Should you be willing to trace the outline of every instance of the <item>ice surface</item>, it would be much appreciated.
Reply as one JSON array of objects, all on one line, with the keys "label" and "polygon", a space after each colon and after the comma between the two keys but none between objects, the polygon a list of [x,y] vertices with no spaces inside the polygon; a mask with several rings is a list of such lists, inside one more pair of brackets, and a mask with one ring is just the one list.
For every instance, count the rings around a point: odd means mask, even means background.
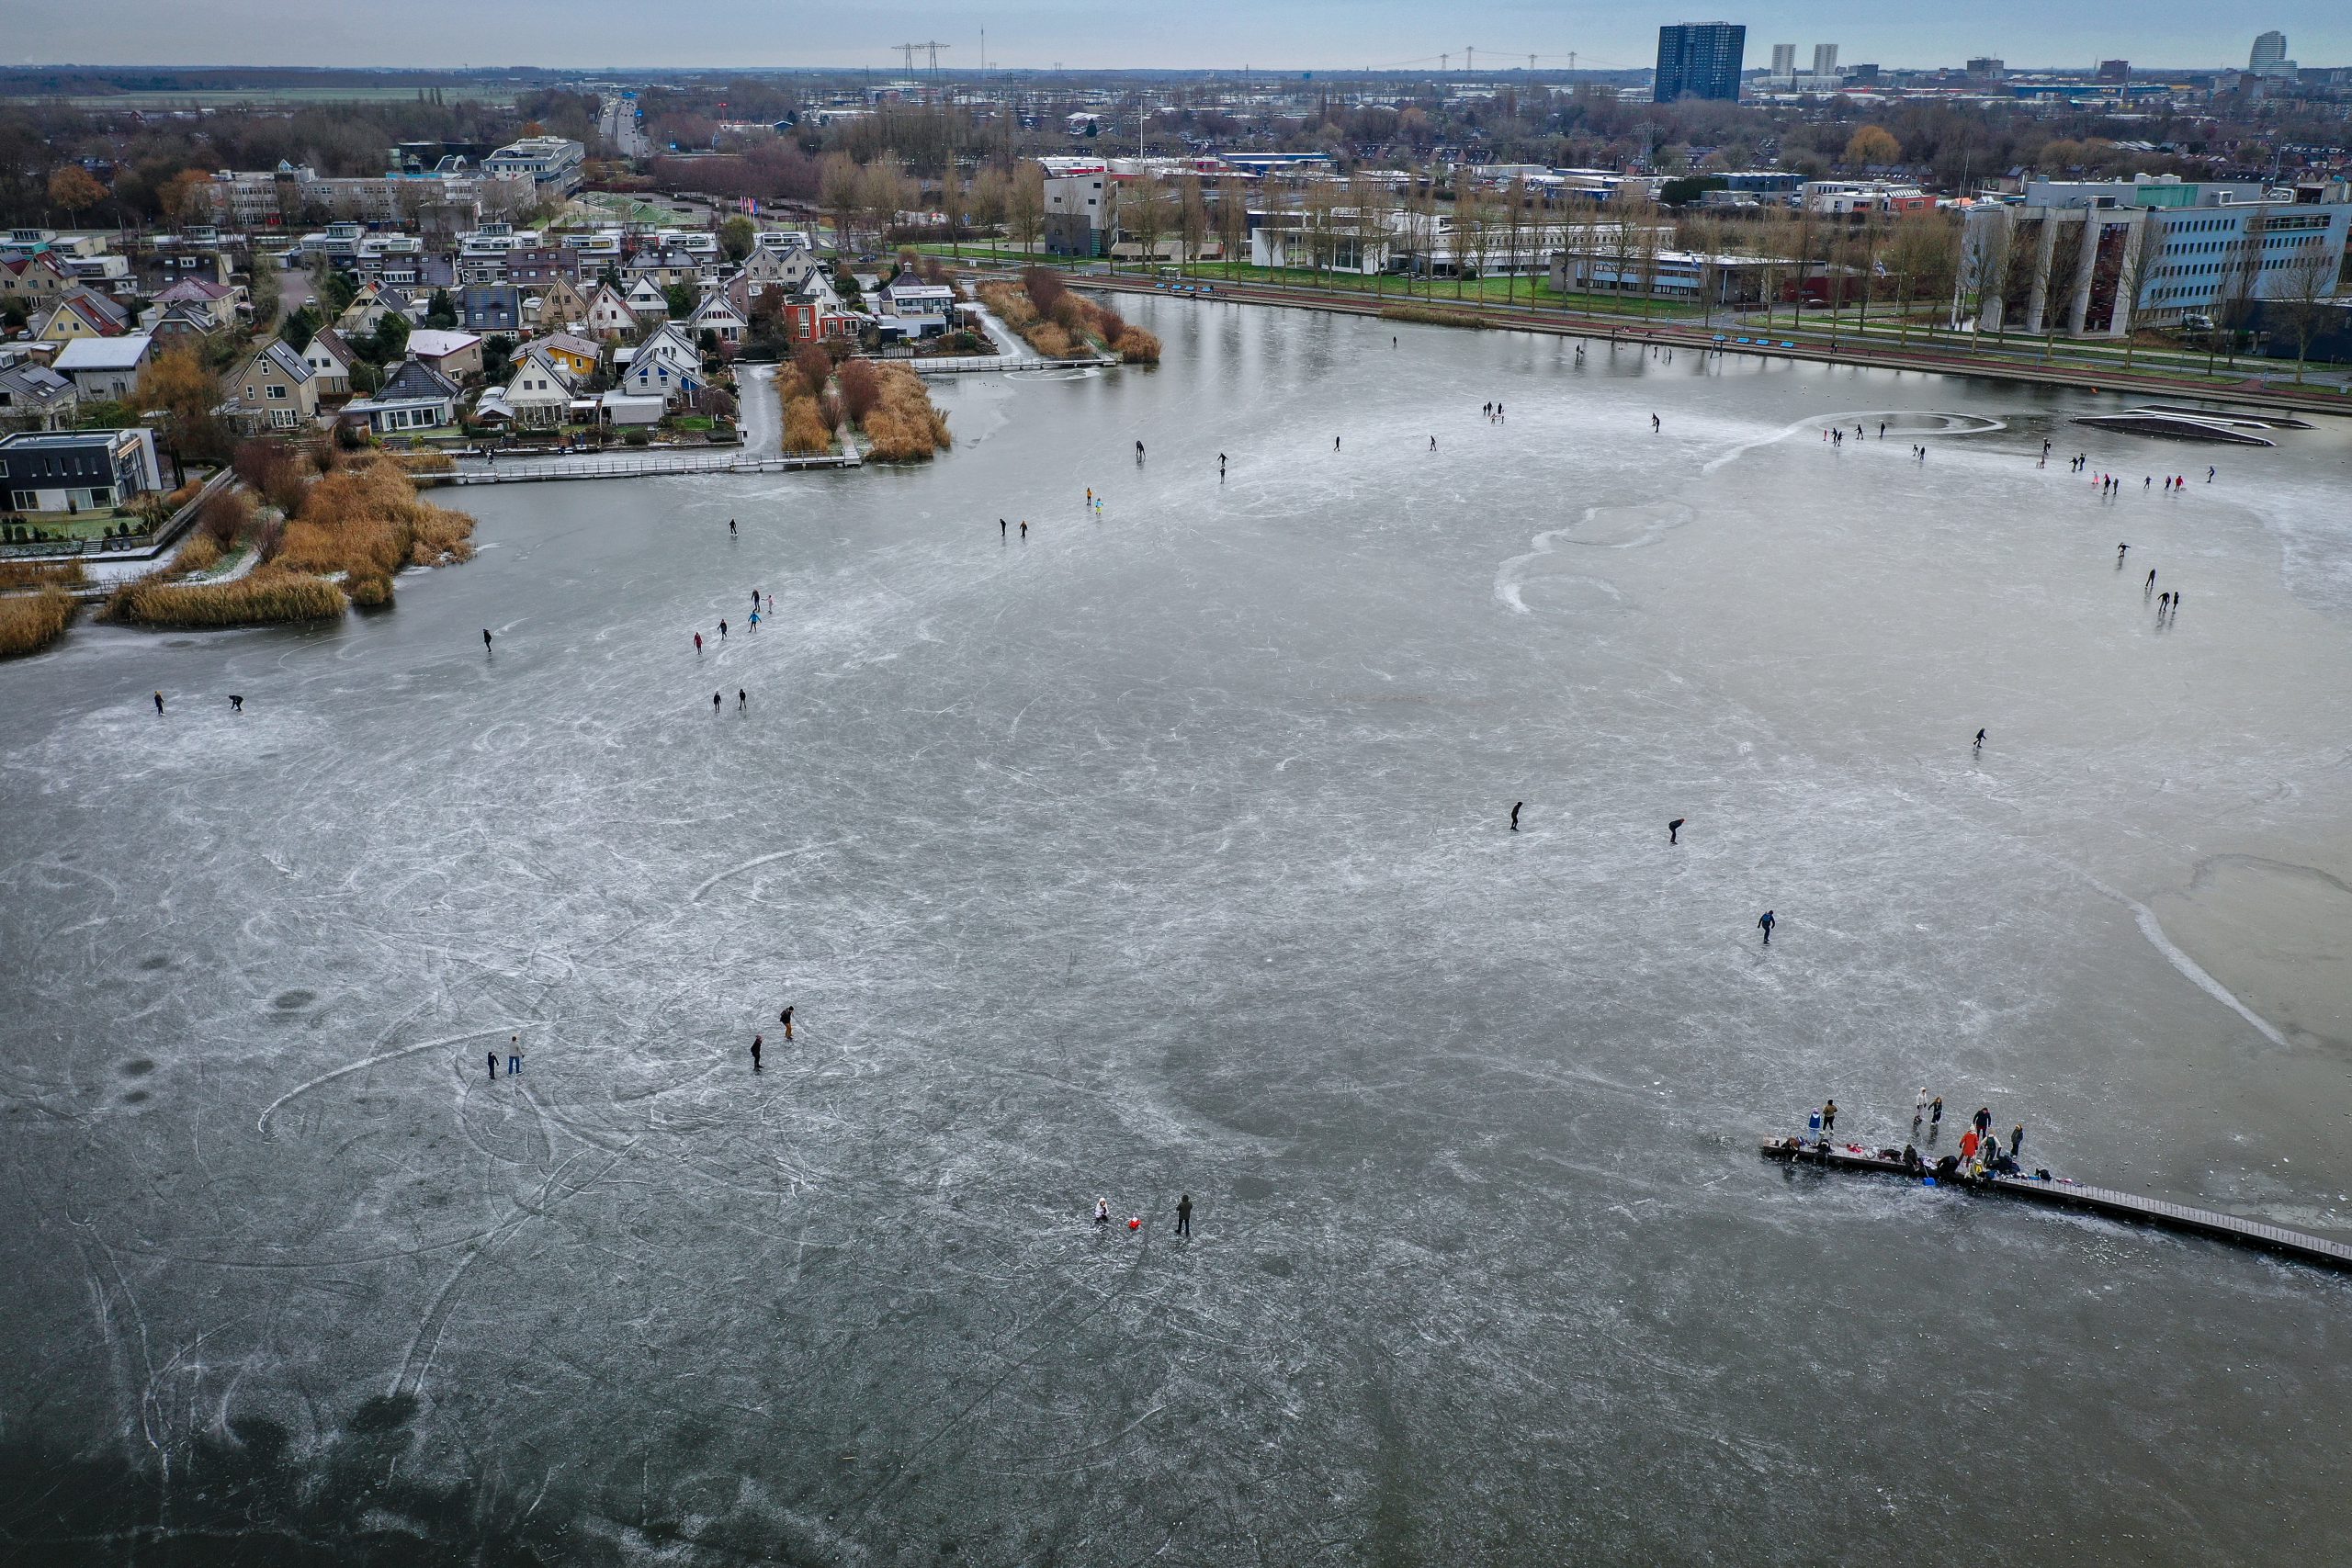
[{"label": "ice surface", "polygon": [[[2064,423],[2098,399],[2030,388],[1623,349],[1161,300],[1130,312],[1168,342],[1161,369],[944,383],[958,446],[927,468],[481,489],[478,560],[401,580],[399,607],[330,629],[156,637],[81,626],[56,653],[0,670],[0,1076],[13,1267],[0,1277],[7,1529],[126,1561],[214,1528],[226,1494],[313,1543],[366,1534],[567,1560],[1071,1562],[1881,1561],[1975,1540],[2032,1561],[2251,1562],[2339,1551],[2345,1284],[2221,1247],[1765,1166],[1752,1142],[1834,1093],[1858,1135],[1901,1139],[1917,1085],[2028,1127],[2030,1157],[2109,1182],[2352,1233],[2347,945],[2352,441],[2332,423],[2168,496],[2136,487],[2193,455]],[[2132,480],[2110,502],[2064,464],[2075,450]],[[2188,600],[2167,624],[2140,590],[2149,566]],[[1097,1193],[1141,1232],[1087,1224]],[[519,1032],[525,1073],[485,1077]]]}]

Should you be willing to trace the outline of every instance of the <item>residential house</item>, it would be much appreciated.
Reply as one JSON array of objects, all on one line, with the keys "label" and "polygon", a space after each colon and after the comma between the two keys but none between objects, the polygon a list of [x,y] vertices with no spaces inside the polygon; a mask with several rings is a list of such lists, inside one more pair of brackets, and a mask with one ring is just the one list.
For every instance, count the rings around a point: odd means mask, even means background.
[{"label": "residential house", "polygon": [[729,301],[724,290],[707,295],[685,324],[698,344],[702,333],[709,331],[729,352],[740,346],[748,332],[748,323],[745,318]]},{"label": "residential house", "polygon": [[594,375],[601,366],[602,351],[596,343],[569,333],[554,332],[532,339],[518,349],[517,357],[535,351],[548,355],[577,381]]},{"label": "residential house", "polygon": [[395,434],[455,425],[459,389],[455,381],[415,358],[406,359],[389,375],[380,389],[369,397],[354,400],[345,405],[339,417],[348,421],[364,420],[377,434]]},{"label": "residential house", "polygon": [[622,276],[632,283],[649,279],[662,291],[683,283],[698,284],[703,280],[701,265],[695,256],[675,246],[640,251],[623,265]]},{"label": "residential house", "polygon": [[658,322],[667,319],[669,311],[668,301],[664,288],[650,275],[637,276],[629,285],[624,299],[628,310],[640,322]]},{"label": "residential house", "polygon": [[456,300],[459,328],[479,334],[503,333],[518,334],[524,330],[521,290],[512,285],[471,286],[461,289]]},{"label": "residential house", "polygon": [[865,319],[849,310],[822,271],[815,272],[786,299],[782,315],[787,335],[796,341],[817,342],[834,337],[854,336]]},{"label": "residential house", "polygon": [[560,281],[576,286],[580,278],[579,252],[560,244],[520,246],[507,252],[505,282],[526,288],[542,288]]},{"label": "residential house", "polygon": [[0,366],[0,429],[52,430],[67,427],[78,417],[79,391],[72,381],[51,368],[26,358]]},{"label": "residential house", "polygon": [[401,287],[379,281],[363,282],[349,306],[337,318],[334,325],[346,339],[374,334],[383,315],[389,311],[405,316],[413,322],[422,318],[424,305]]},{"label": "residential house", "polygon": [[599,284],[583,317],[588,329],[593,335],[608,340],[633,336],[639,329],[639,319],[620,290],[608,284]]},{"label": "residential house", "polygon": [[557,276],[537,297],[537,309],[532,320],[535,329],[541,333],[571,330],[585,324],[589,314],[589,302],[574,281]]},{"label": "residential house", "polygon": [[707,388],[702,368],[701,356],[681,325],[664,322],[637,346],[621,376],[621,390],[628,396],[662,396],[669,407],[676,409],[694,405]]},{"label": "residential house", "polygon": [[814,252],[802,245],[786,249],[759,244],[747,257],[736,276],[744,281],[751,298],[755,299],[771,288],[782,288],[788,292],[800,287],[820,269]]},{"label": "residential house", "polygon": [[351,374],[353,367],[359,362],[357,355],[334,328],[322,328],[314,333],[310,342],[300,353],[311,367],[317,381],[318,395],[323,400],[346,398],[352,391]]},{"label": "residential house", "polygon": [[62,295],[31,324],[35,341],[63,344],[79,339],[117,336],[126,333],[132,323],[129,311],[110,299],[77,286]]},{"label": "residential house", "polygon": [[0,493],[12,513],[64,513],[118,508],[163,488],[153,431],[143,428],[16,434],[0,438]]},{"label": "residential house", "polygon": [[569,371],[547,353],[532,347],[519,355],[507,384],[485,392],[476,405],[474,416],[479,423],[503,423],[514,430],[551,430],[560,428],[570,412],[573,396],[573,380]]},{"label": "residential house", "polygon": [[190,304],[152,308],[142,327],[154,340],[159,354],[185,344],[192,344],[200,351],[203,344],[220,329],[209,311]]},{"label": "residential house", "polygon": [[406,349],[410,356],[456,383],[481,372],[482,367],[481,338],[470,333],[421,328],[411,333]]},{"label": "residential house", "polygon": [[901,273],[881,289],[878,296],[879,323],[886,336],[919,338],[943,333],[956,322],[959,312],[952,287],[928,283],[913,273]]},{"label": "residential house", "polygon": [[204,310],[212,317],[218,327],[229,327],[237,321],[238,290],[228,285],[198,276],[188,276],[176,281],[155,296],[154,302],[167,307],[178,304],[187,304]]},{"label": "residential house", "polygon": [[153,356],[154,341],[149,334],[140,333],[97,338],[78,338],[66,344],[52,361],[51,369],[72,379],[83,398],[91,400],[121,400],[132,395],[141,367]]},{"label": "residential house", "polygon": [[232,396],[228,409],[235,420],[246,428],[290,431],[314,424],[318,411],[318,380],[311,366],[288,343],[273,339],[255,352],[232,381]]},{"label": "residential house", "polygon": [[44,252],[0,262],[0,310],[13,306],[29,319],[51,307],[75,281],[60,260]]}]

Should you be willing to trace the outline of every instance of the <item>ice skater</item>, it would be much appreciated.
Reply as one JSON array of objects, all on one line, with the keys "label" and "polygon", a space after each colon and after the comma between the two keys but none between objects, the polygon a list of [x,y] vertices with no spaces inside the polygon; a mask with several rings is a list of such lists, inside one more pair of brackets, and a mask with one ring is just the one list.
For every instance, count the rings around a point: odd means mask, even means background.
[{"label": "ice skater", "polygon": [[2119,542],[2117,561],[2120,568],[2128,553],[2129,547],[2128,542]]},{"label": "ice skater", "polygon": [[756,588],[752,591],[752,603],[753,615],[757,614],[761,606],[762,594]]},{"label": "ice skater", "polygon": [[492,650],[493,638],[492,634],[488,628],[483,628],[482,633],[482,638],[485,648],[486,653]]},{"label": "ice skater", "polygon": [[1175,1235],[1189,1238],[1191,1214],[1193,1204],[1188,1192],[1181,1195],[1176,1210]]},{"label": "ice skater", "polygon": [[729,522],[729,526],[730,536],[735,536],[738,532],[736,519],[730,518]]},{"label": "ice skater", "polygon": [[1679,817],[1668,821],[1669,845],[1679,844],[1679,829],[1686,824],[1687,818]]},{"label": "ice skater", "polygon": [[1986,738],[1986,729],[1981,727],[1973,738],[1973,750],[1980,754]]},{"label": "ice skater", "polygon": [[1098,1197],[1094,1211],[1094,1224],[1099,1227],[1107,1226],[1112,1219],[1106,1198]]},{"label": "ice skater", "polygon": [[1823,1129],[1825,1133],[1834,1130],[1838,1109],[1834,1098],[1826,1100],[1823,1109],[1822,1115]]},{"label": "ice skater", "polygon": [[1762,945],[1770,946],[1772,931],[1777,922],[1776,913],[1769,908],[1759,918],[1757,923],[1763,932]]},{"label": "ice skater", "polygon": [[510,1077],[518,1075],[522,1069],[523,1058],[519,1043],[519,1032],[510,1036],[509,1055],[507,1060],[507,1071]]},{"label": "ice skater", "polygon": [[1943,1116],[1944,1107],[1942,1098],[1939,1095],[1931,1100],[1929,1110],[1929,1122],[1932,1135],[1934,1129],[1939,1128]]},{"label": "ice skater", "polygon": [[787,1042],[793,1041],[794,1035],[794,1018],[797,1003],[783,1008],[779,1014],[779,1021],[783,1026]]},{"label": "ice skater", "polygon": [[729,631],[729,623],[723,618],[718,625],[718,629],[723,642],[726,638]]},{"label": "ice skater", "polygon": [[2015,1124],[2009,1136],[2008,1151],[2010,1157],[2015,1158],[2020,1151],[2025,1130],[2022,1123]]},{"label": "ice skater", "polygon": [[1019,528],[1020,536],[1025,541],[1029,530],[1029,526],[1024,518],[1021,523]]},{"label": "ice skater", "polygon": [[718,716],[721,711],[722,704],[722,697],[720,693],[715,692],[713,695],[713,702],[714,716]]},{"label": "ice skater", "polygon": [[2218,469],[2212,466],[2209,466],[2207,481],[2209,484],[2213,482]]},{"label": "ice skater", "polygon": [[2143,597],[2148,593],[2153,592],[2157,577],[2157,572],[2155,569],[2151,569],[2147,575],[2143,587]]},{"label": "ice skater", "polygon": [[1650,416],[1654,434],[1660,433],[1662,428],[1659,416],[1654,412]]},{"label": "ice skater", "polygon": [[1912,1125],[1915,1133],[1920,1125],[1927,1112],[1929,1100],[1928,1089],[1923,1086],[1918,1089]]},{"label": "ice skater", "polygon": [[1138,466],[1145,460],[1145,445],[1138,439],[1136,443],[1136,456]]},{"label": "ice skater", "polygon": [[165,706],[164,698],[162,691],[158,690],[154,692],[153,700],[155,709],[159,716],[164,715]]},{"label": "ice skater", "polygon": [[739,688],[738,700],[738,713],[746,712],[748,700],[747,693],[744,689]]},{"label": "ice skater", "polygon": [[1226,454],[1220,452],[1218,458],[1219,478],[1222,482],[1226,476],[1227,457]]},{"label": "ice skater", "polygon": [[762,1055],[763,1043],[763,1036],[756,1032],[750,1048],[750,1052],[752,1068],[755,1074],[762,1072]]},{"label": "ice skater", "polygon": [[2168,592],[2158,596],[2157,604],[2161,620],[2168,611],[2172,603],[2173,595]]},{"label": "ice skater", "polygon": [[1009,536],[1009,525],[1006,519],[1000,517],[1001,541]]},{"label": "ice skater", "polygon": [[493,1049],[487,1054],[488,1068],[490,1080],[494,1082],[497,1077],[498,1067],[498,1053]]},{"label": "ice skater", "polygon": [[694,634],[694,645],[698,657],[702,655],[704,648],[704,640],[702,636],[698,631]]},{"label": "ice skater", "polygon": [[243,701],[243,695],[232,694],[230,698],[232,713],[242,713]]},{"label": "ice skater", "polygon": [[1434,452],[1437,448],[1438,443],[1436,437],[1432,434],[1430,438],[1429,451]]},{"label": "ice skater", "polygon": [[1340,438],[1335,435],[1333,450],[1336,453],[1340,450]]},{"label": "ice skater", "polygon": [[1524,802],[1519,801],[1510,808],[1510,830],[1514,832],[1519,831],[1519,819]]}]

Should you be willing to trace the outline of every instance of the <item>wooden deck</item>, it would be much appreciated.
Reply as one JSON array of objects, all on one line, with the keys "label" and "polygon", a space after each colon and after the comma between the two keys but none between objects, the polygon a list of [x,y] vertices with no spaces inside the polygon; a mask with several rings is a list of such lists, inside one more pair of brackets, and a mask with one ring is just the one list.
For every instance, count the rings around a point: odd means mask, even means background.
[{"label": "wooden deck", "polygon": [[[2352,1246],[2262,1222],[2100,1187],[2054,1179],[1998,1176],[1973,1180],[1958,1176],[1941,1184],[1964,1191],[2011,1198],[2226,1241],[2328,1268],[2352,1272]],[[1837,1147],[1792,1146],[1786,1139],[1770,1138],[1761,1141],[1760,1151],[1766,1158],[1826,1168],[1912,1179],[1900,1162]]]},{"label": "wooden deck", "polygon": [[805,457],[758,456],[685,452],[573,457],[512,457],[503,463],[471,462],[454,472],[422,477],[461,485],[494,484],[582,479],[625,479],[696,473],[754,474],[861,466],[862,457],[855,453]]}]

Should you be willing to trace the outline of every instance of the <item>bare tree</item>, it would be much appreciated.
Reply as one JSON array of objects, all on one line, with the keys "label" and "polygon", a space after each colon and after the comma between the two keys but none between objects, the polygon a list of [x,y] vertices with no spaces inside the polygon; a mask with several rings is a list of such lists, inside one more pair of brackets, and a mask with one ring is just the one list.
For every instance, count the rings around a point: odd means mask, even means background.
[{"label": "bare tree", "polygon": [[1502,221],[1505,245],[1506,304],[1515,303],[1515,289],[1522,249],[1526,242],[1530,192],[1523,176],[1514,175],[1503,193]]},{"label": "bare tree", "polygon": [[1006,223],[1024,261],[1034,256],[1043,222],[1044,211],[1043,166],[1028,162],[1016,169],[1006,193]]},{"label": "bare tree", "polygon": [[2156,274],[2165,238],[2154,211],[2147,212],[2135,231],[2117,286],[2117,294],[2112,309],[2122,324],[2126,346],[2125,368],[2132,367],[2136,348],[2135,333],[2143,299]]},{"label": "bare tree", "polygon": [[2340,266],[2323,231],[2313,232],[2293,250],[2279,271],[2273,293],[2273,311],[2282,319],[2297,344],[2296,381],[2302,382],[2310,346],[2331,319],[2340,313],[2333,303]]},{"label": "bare tree", "polygon": [[1182,183],[1177,198],[1177,220],[1182,237],[1183,264],[1188,274],[1195,273],[1208,227],[1208,215],[1200,181],[1196,175],[1186,175]]},{"label": "bare tree", "polygon": [[1231,278],[1237,254],[1248,240],[1248,213],[1246,187],[1239,178],[1229,175],[1220,183],[1216,218],[1221,245],[1225,253],[1227,277]]},{"label": "bare tree", "polygon": [[2262,286],[2267,228],[2265,214],[2259,209],[2250,213],[2233,256],[2217,316],[2219,326],[2226,333],[2229,361],[2233,366],[2244,334],[2249,330]]}]

